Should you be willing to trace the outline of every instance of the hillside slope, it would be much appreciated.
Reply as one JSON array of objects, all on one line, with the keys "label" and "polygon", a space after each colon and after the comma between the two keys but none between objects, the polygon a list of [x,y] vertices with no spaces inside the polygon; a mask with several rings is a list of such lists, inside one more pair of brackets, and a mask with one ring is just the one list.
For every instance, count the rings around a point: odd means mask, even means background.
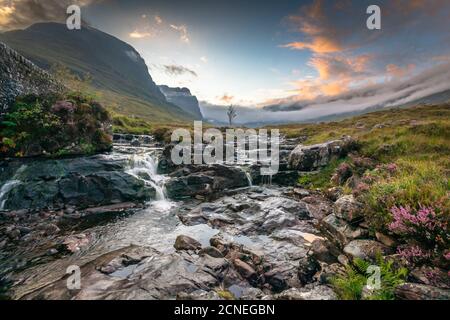
[{"label": "hillside slope", "polygon": [[66,66],[73,72],[79,75],[89,74],[92,78],[92,84],[95,89],[100,91],[101,100],[114,111],[121,114],[142,117],[152,122],[177,120],[181,121],[190,120],[192,116],[173,104],[167,102],[164,96],[151,78],[144,60],[134,48],[126,43],[110,35],[90,27],[85,27],[79,31],[69,31],[63,24],[51,23],[38,23],[24,30],[16,30],[0,34],[0,41],[2,41],[42,68],[48,70],[54,65],[61,64]]}]

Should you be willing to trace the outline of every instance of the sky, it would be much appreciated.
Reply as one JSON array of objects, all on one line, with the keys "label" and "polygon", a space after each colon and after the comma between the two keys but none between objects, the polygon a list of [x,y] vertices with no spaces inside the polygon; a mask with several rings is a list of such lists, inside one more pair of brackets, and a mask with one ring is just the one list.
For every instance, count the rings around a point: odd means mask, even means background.
[{"label": "sky", "polygon": [[[256,1],[143,0],[0,0],[0,31],[21,28],[39,21],[58,21],[65,6],[76,2],[82,6],[82,18],[94,27],[117,37],[135,47],[145,60],[154,81],[159,84],[187,87],[202,101],[202,111],[212,117],[220,117],[221,107],[231,104],[238,105],[242,123],[271,117],[283,120],[302,120],[310,117],[357,110],[378,104],[391,105],[407,102],[424,95],[450,89],[450,2],[446,0],[339,0]],[[370,15],[365,12],[372,3],[381,7],[381,30],[369,30],[365,24]],[[261,107],[272,106],[271,112]]]}]

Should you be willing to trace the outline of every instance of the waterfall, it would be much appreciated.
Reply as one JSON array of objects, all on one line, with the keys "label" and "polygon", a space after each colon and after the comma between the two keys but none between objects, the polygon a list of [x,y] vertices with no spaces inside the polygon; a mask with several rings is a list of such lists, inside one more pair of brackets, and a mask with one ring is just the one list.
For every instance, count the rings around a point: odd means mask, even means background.
[{"label": "waterfall", "polygon": [[0,192],[0,210],[4,210],[4,207],[6,203],[8,194],[16,185],[20,184],[20,181],[16,180],[9,180],[1,187]]},{"label": "waterfall", "polygon": [[27,167],[26,165],[22,165],[15,173],[13,177],[9,180],[5,182],[5,183],[0,189],[0,210],[4,210],[4,207],[8,198],[8,193],[16,186],[20,184],[21,184],[21,182],[18,178],[18,177]]},{"label": "waterfall", "polygon": [[148,185],[152,186],[156,192],[156,198],[152,205],[154,207],[159,210],[166,210],[172,208],[172,203],[168,201],[166,195],[164,185],[167,179],[165,176],[157,174],[158,162],[155,157],[149,154],[134,154],[130,160],[130,168],[126,172],[131,175],[143,181]]}]

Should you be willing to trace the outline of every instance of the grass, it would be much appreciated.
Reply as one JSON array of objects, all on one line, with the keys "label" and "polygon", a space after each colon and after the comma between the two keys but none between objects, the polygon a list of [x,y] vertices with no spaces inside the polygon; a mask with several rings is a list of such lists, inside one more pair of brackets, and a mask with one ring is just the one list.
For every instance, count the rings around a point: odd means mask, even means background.
[{"label": "grass", "polygon": [[[371,113],[338,122],[280,126],[280,131],[288,137],[306,136],[307,140],[304,144],[312,144],[319,143],[349,135],[356,139],[360,147],[358,151],[360,156],[371,158],[378,164],[396,163],[398,169],[393,175],[383,175],[376,171],[367,172],[375,177],[375,181],[364,198],[368,208],[368,215],[373,219],[377,227],[383,226],[390,218],[389,209],[395,205],[408,205],[414,207],[422,205],[436,205],[440,207],[443,214],[449,215],[450,201],[450,182],[449,178],[450,168],[450,104],[428,106],[420,106],[404,109],[393,109]],[[301,177],[299,183],[307,185],[311,187],[323,189],[330,187],[330,179],[339,163],[334,161],[317,174]]]}]

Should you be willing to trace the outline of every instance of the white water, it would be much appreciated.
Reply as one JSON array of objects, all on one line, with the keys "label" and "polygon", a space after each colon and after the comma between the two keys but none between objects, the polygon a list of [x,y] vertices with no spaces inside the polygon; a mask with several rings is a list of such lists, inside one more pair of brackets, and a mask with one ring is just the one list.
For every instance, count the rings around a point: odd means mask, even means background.
[{"label": "white water", "polygon": [[130,164],[130,169],[126,172],[143,181],[154,188],[156,192],[156,201],[152,202],[151,206],[158,211],[164,211],[168,210],[173,207],[173,203],[167,200],[164,185],[167,179],[165,176],[157,174],[158,162],[149,154],[136,154],[131,157]]},{"label": "white water", "polygon": [[14,187],[15,186],[21,183],[20,181],[16,180],[9,180],[1,187],[0,192],[0,210],[4,210],[4,207],[7,200],[7,196],[8,194]]}]

